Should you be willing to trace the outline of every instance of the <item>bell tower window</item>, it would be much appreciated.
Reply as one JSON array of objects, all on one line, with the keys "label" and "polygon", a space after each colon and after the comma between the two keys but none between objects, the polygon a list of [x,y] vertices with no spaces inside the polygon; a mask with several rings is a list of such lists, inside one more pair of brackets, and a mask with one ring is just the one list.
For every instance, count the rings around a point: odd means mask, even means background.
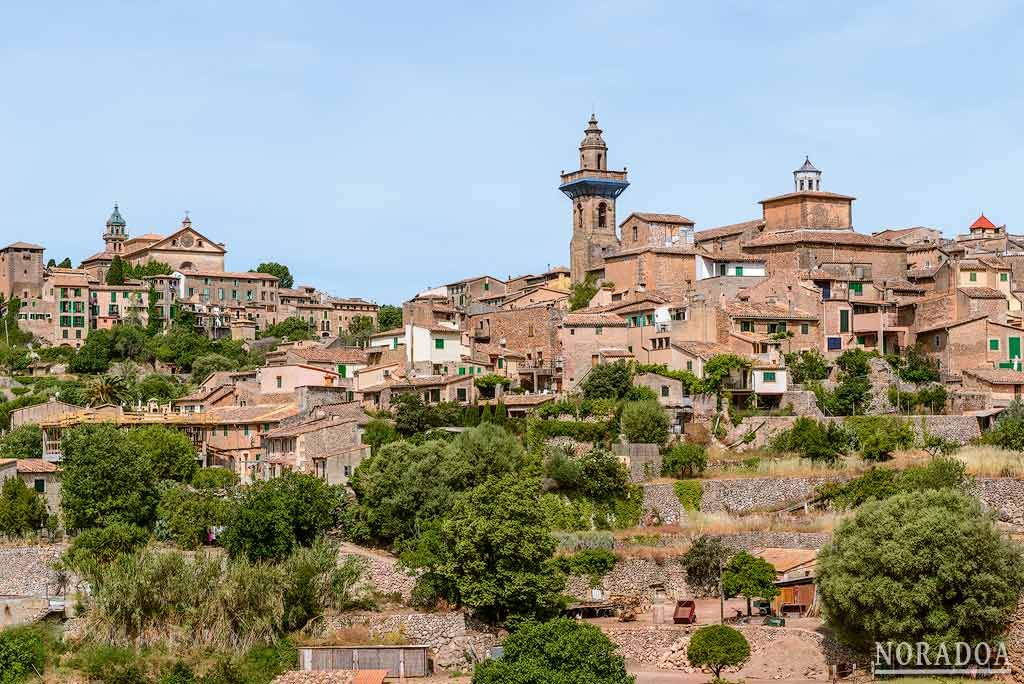
[{"label": "bell tower window", "polygon": [[603,202],[598,205],[597,220],[598,227],[603,228],[607,226],[607,204]]}]

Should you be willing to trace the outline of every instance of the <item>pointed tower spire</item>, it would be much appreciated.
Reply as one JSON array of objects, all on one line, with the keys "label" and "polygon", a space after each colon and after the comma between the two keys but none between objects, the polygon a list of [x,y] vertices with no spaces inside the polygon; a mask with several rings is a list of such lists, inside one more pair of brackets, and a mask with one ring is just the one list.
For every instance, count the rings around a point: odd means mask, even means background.
[{"label": "pointed tower spire", "polygon": [[797,170],[793,171],[794,181],[794,192],[820,191],[820,181],[822,172],[818,169],[810,162],[809,157],[805,155],[805,162]]},{"label": "pointed tower spire", "polygon": [[118,203],[115,201],[113,209],[105,224],[106,229],[103,235],[103,238],[107,251],[117,253],[121,251],[122,244],[127,238],[126,222],[120,213]]}]

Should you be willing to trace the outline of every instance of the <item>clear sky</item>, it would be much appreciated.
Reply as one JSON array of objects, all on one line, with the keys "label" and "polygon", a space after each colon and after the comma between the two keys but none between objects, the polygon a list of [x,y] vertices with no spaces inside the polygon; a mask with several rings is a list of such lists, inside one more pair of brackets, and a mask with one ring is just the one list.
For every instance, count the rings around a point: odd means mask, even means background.
[{"label": "clear sky", "polygon": [[1024,87],[1024,9],[999,2],[567,2],[175,2],[25,2],[0,6],[4,37],[0,44],[0,186],[2,241],[28,240],[46,245],[48,258],[79,260],[101,249],[102,225],[116,199],[132,234],[174,231],[187,208],[198,230],[228,246],[227,268],[243,271],[269,259],[287,263],[300,281],[343,295],[397,303],[423,288],[483,273],[503,277],[567,263],[571,209],[557,189],[559,171],[576,168],[578,143],[592,106],[600,118],[613,168],[628,166],[632,185],[619,200],[619,220],[635,210],[684,214],[703,228],[759,217],[758,199],[791,190],[791,173],[807,154],[824,173],[822,189],[855,195],[854,220],[859,231],[927,224],[953,236],[984,210],[994,222],[1024,233],[1020,173]]}]

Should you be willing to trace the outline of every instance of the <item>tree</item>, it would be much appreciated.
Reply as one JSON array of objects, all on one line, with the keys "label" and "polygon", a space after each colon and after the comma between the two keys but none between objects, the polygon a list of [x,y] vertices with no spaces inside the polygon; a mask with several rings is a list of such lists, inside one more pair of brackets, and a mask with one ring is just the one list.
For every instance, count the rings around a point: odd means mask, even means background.
[{"label": "tree", "polygon": [[268,327],[259,337],[268,338],[273,337],[293,341],[313,339],[314,336],[308,321],[298,316],[290,316],[282,321]]},{"label": "tree", "polygon": [[106,279],[105,281],[107,285],[122,285],[125,283],[124,264],[120,256],[115,254],[112,259],[111,263],[106,274]]},{"label": "tree", "polygon": [[208,532],[211,528],[224,526],[228,521],[229,503],[212,489],[196,489],[180,484],[175,484],[163,489],[157,509],[156,530],[158,538],[169,539],[183,549],[194,549],[206,542]]},{"label": "tree", "polygon": [[657,401],[642,401],[640,402],[627,402],[623,408],[621,418],[621,429],[627,440],[634,443],[643,443],[664,445],[668,439],[669,419],[667,414]]},{"label": "tree", "polygon": [[128,359],[140,362],[147,362],[152,360],[153,356],[150,346],[150,339],[147,330],[139,325],[123,324],[112,328],[110,336],[110,354],[112,358]]},{"label": "tree", "polygon": [[1024,451],[1024,403],[1019,399],[1014,399],[1009,405],[1006,410],[1002,412],[991,430],[982,436],[982,442],[991,445],[1014,451]]},{"label": "tree", "polygon": [[537,501],[540,493],[540,481],[518,474],[510,474],[500,478],[491,477],[456,500],[449,516],[441,524],[432,561],[427,565],[426,574],[451,588],[451,599],[457,604],[468,608],[481,618],[494,624],[505,624],[523,619],[552,617],[560,610],[565,578],[549,562],[555,549],[555,543]]},{"label": "tree", "polygon": [[751,598],[759,598],[770,600],[778,594],[779,590],[775,585],[776,575],[775,567],[762,558],[754,556],[745,551],[741,551],[733,556],[726,565],[722,577],[722,586],[726,599],[741,595],[745,597],[747,602],[747,614],[751,616]]},{"label": "tree", "polygon": [[580,386],[585,399],[619,399],[625,396],[632,387],[632,371],[629,365],[622,360],[611,364],[602,364],[592,367]]},{"label": "tree", "polygon": [[284,289],[291,289],[294,285],[294,279],[288,267],[282,264],[275,262],[266,262],[258,265],[254,272],[272,275],[278,279],[278,287]]},{"label": "tree", "polygon": [[605,449],[593,448],[578,458],[578,463],[580,471],[578,487],[582,494],[595,501],[609,501],[624,494],[629,483],[629,476],[625,467],[615,455]]},{"label": "tree", "polygon": [[385,304],[380,306],[377,314],[378,330],[382,331],[400,328],[403,324],[403,312],[401,307]]},{"label": "tree", "polygon": [[59,268],[63,268],[68,269],[73,268],[72,262],[69,257],[65,257],[58,265]]},{"label": "tree", "polygon": [[47,263],[45,267],[49,269],[57,266],[57,262],[54,258],[50,258]]},{"label": "tree", "polygon": [[323,533],[338,523],[344,496],[340,487],[333,487],[312,474],[287,472],[269,481],[258,482],[246,487],[237,505],[228,518],[227,528],[223,537],[224,546],[232,557],[244,556],[251,560],[280,560],[287,556],[296,545],[308,546]]},{"label": "tree", "polygon": [[370,316],[355,315],[351,320],[349,324],[348,335],[351,342],[356,346],[364,347],[368,340],[369,336],[375,332],[374,319]]},{"label": "tree", "polygon": [[237,363],[231,359],[221,354],[215,353],[209,353],[196,357],[192,364],[192,381],[197,384],[201,383],[213,373],[218,371],[233,370],[237,369]]},{"label": "tree", "polygon": [[64,558],[72,569],[83,570],[94,564],[106,565],[119,556],[131,553],[147,543],[149,536],[148,531],[136,525],[120,522],[113,522],[105,527],[95,527],[84,530],[75,537]]},{"label": "tree", "polygon": [[499,385],[505,388],[511,385],[511,379],[501,375],[490,373],[474,378],[474,384],[484,398],[492,399],[495,395],[496,389]]},{"label": "tree", "polygon": [[198,489],[229,489],[237,485],[239,481],[238,475],[231,470],[221,467],[207,467],[197,470],[194,475],[191,482],[192,486]]},{"label": "tree", "polygon": [[188,436],[177,430],[158,425],[151,425],[130,430],[127,435],[130,445],[135,449],[137,454],[146,460],[151,474],[156,481],[169,480],[185,483],[190,482],[198,468],[198,456],[195,448]]},{"label": "tree", "polygon": [[600,289],[597,283],[596,277],[592,274],[588,274],[584,280],[571,285],[569,299],[569,307],[571,311],[575,311],[586,308]]},{"label": "tree", "polygon": [[608,637],[596,626],[566,618],[558,618],[542,623],[531,622],[523,625],[503,642],[504,652],[502,658],[484,661],[474,670],[472,684],[567,684],[577,682],[591,684],[630,684],[634,679],[626,673],[624,660]]},{"label": "tree", "polygon": [[147,528],[152,523],[157,501],[154,474],[148,459],[133,446],[126,435],[110,423],[82,425],[68,430],[62,438],[62,472],[61,505],[68,530],[78,530],[94,526],[102,526],[118,520]]},{"label": "tree", "polygon": [[687,651],[687,659],[692,666],[711,668],[714,673],[716,682],[721,679],[721,671],[727,667],[740,667],[750,658],[749,644],[743,634],[731,627],[724,625],[710,625],[699,629],[692,635]]},{"label": "tree", "polygon": [[37,424],[27,423],[12,429],[0,439],[0,458],[14,458],[21,459],[42,457],[42,430]]},{"label": "tree", "polygon": [[1020,546],[1003,535],[978,500],[951,489],[902,493],[885,500],[865,503],[852,518],[841,523],[830,544],[819,552],[816,583],[826,618],[839,637],[853,646],[866,649],[876,642],[926,642],[935,648],[939,643],[988,641],[1001,635],[1015,610],[1024,582],[1024,559]]},{"label": "tree", "polygon": [[716,394],[720,395],[725,381],[729,376],[732,370],[743,370],[750,367],[751,361],[744,357],[732,353],[715,355],[704,364],[701,392],[709,394]]},{"label": "tree", "polygon": [[819,422],[811,418],[799,417],[790,429],[777,434],[770,442],[770,448],[775,451],[785,452],[790,451],[799,453],[802,457],[832,463],[849,451],[856,438],[841,425],[833,422]]},{"label": "tree", "polygon": [[144,402],[154,399],[160,403],[165,403],[182,395],[184,388],[173,376],[153,373],[145,376],[134,385],[133,392],[135,399]]},{"label": "tree", "polygon": [[86,396],[89,406],[98,406],[110,404],[119,405],[129,400],[129,392],[126,381],[119,376],[107,374],[97,377],[89,383],[86,389]]},{"label": "tree", "polygon": [[400,436],[390,422],[379,419],[373,419],[368,422],[363,432],[362,439],[363,443],[371,446],[371,454],[374,454],[385,444],[399,440]]},{"label": "tree", "polygon": [[7,536],[16,536],[43,529],[47,524],[49,517],[46,505],[41,496],[35,491],[29,487],[19,477],[13,477],[4,481],[0,491],[0,534]]},{"label": "tree", "polygon": [[671,447],[663,459],[662,468],[662,475],[676,478],[693,477],[703,473],[707,465],[706,449],[701,445],[685,442],[679,442]]},{"label": "tree", "polygon": [[817,350],[809,349],[794,353],[785,354],[786,366],[790,373],[794,384],[802,384],[808,381],[823,380],[828,377],[828,367],[826,359]]},{"label": "tree", "polygon": [[719,594],[718,586],[724,565],[728,560],[731,553],[730,549],[724,545],[719,538],[705,535],[701,535],[693,543],[689,550],[679,559],[685,573],[687,585],[692,589],[697,596],[715,596]]},{"label": "tree", "polygon": [[400,434],[407,436],[426,431],[436,426],[433,419],[433,412],[417,393],[405,393],[392,398],[392,404],[395,416],[395,428]]},{"label": "tree", "polygon": [[103,329],[97,329],[90,332],[85,342],[72,359],[69,365],[69,370],[75,373],[94,374],[106,372],[109,368],[113,350],[112,345],[113,339],[111,331]]},{"label": "tree", "polygon": [[861,455],[865,460],[876,461],[888,460],[894,451],[911,447],[915,440],[915,433],[909,421],[902,420],[894,416],[852,416],[844,421],[853,431],[856,436]]}]

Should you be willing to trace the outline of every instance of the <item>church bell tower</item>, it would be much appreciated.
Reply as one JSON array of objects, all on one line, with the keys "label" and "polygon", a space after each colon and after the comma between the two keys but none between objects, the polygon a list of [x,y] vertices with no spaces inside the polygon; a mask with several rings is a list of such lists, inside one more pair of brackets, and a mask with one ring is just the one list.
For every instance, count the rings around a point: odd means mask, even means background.
[{"label": "church bell tower", "polygon": [[121,252],[123,243],[128,237],[127,232],[126,223],[119,211],[120,210],[116,202],[113,209],[105,225],[106,229],[103,235],[106,251],[116,254]]},{"label": "church bell tower", "polygon": [[570,248],[570,262],[571,278],[574,283],[585,280],[587,270],[600,265],[605,255],[616,252],[620,244],[616,232],[615,200],[628,186],[626,170],[608,170],[607,148],[597,121],[596,114],[592,114],[579,148],[580,156],[580,170],[562,174],[559,189],[572,201],[572,220],[573,230]]}]

